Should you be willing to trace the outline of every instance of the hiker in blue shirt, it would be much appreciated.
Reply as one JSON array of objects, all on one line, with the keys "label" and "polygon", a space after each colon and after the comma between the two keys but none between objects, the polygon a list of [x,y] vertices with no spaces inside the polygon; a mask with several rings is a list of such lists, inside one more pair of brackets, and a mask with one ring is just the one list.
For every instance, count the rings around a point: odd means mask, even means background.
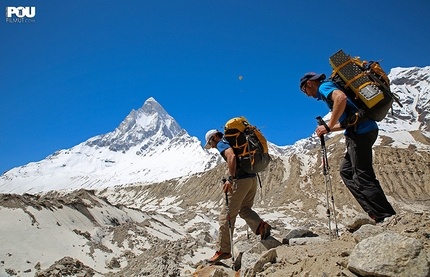
[{"label": "hiker in blue shirt", "polygon": [[319,125],[316,129],[316,133],[318,137],[333,131],[345,130],[345,140],[347,151],[341,163],[340,170],[340,175],[347,187],[367,214],[378,223],[382,223],[385,218],[391,218],[396,213],[387,199],[374,173],[372,157],[372,147],[376,140],[378,135],[378,127],[376,122],[372,120],[368,120],[363,122],[357,122],[358,118],[355,114],[357,110],[355,106],[340,87],[336,83],[329,81],[324,81],[326,77],[325,74],[317,74],[312,72],[308,72],[300,79],[300,88],[308,97],[312,97],[325,102],[331,110],[332,114],[327,126]]},{"label": "hiker in blue shirt", "polygon": [[[223,133],[214,129],[207,132],[205,138],[206,140],[205,149],[216,148],[227,163],[228,170],[230,177],[226,179],[222,187],[222,191],[227,194],[229,206],[223,205],[219,218],[219,229],[216,244],[217,249],[213,257],[207,261],[213,264],[232,257],[232,238],[230,238],[229,228],[232,228],[231,233],[232,235],[237,215],[244,219],[247,224],[256,235],[260,235],[263,241],[270,235],[271,226],[260,218],[260,216],[252,209],[257,188],[257,179],[256,174],[248,174],[241,169],[236,159],[237,158],[231,146],[225,138]],[[229,227],[228,219],[230,217],[231,227]]]}]

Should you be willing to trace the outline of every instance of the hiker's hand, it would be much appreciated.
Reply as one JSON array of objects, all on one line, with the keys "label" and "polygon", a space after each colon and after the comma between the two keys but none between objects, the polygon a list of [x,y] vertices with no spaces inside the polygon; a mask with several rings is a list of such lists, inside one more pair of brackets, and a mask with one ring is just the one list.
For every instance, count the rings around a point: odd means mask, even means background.
[{"label": "hiker's hand", "polygon": [[224,193],[227,193],[232,191],[232,184],[227,180],[224,184],[222,188]]},{"label": "hiker's hand", "polygon": [[316,131],[315,131],[318,137],[322,137],[320,136],[323,135],[327,133],[327,131],[324,125],[319,125],[316,129]]}]

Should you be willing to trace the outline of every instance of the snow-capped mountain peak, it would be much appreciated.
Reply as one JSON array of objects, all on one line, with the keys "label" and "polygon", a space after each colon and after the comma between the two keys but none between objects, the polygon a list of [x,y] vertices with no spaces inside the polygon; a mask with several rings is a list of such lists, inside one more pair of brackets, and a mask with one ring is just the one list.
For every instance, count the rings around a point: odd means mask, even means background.
[{"label": "snow-capped mountain peak", "polygon": [[134,113],[135,117],[135,122],[136,126],[139,126],[149,133],[153,131],[158,129],[163,131],[163,135],[167,136],[168,138],[172,138],[178,134],[182,130],[178,123],[174,120],[154,98],[150,97],[138,111]]},{"label": "snow-capped mountain peak", "polygon": [[149,183],[185,176],[212,168],[219,163],[219,159],[215,153],[203,149],[199,140],[195,137],[191,137],[163,108],[155,99],[150,97],[139,110],[132,110],[114,131],[94,137],[69,149],[57,151],[43,160],[12,169],[1,176],[0,181],[0,192],[12,192],[16,193],[31,192],[38,192],[62,189],[68,189],[72,190],[81,188],[92,189],[126,184],[138,182]]},{"label": "snow-capped mountain peak", "polygon": [[97,136],[87,141],[85,145],[103,147],[108,146],[111,151],[127,151],[132,147],[141,143],[146,139],[152,138],[152,141],[159,139],[163,140],[167,139],[171,139],[181,132],[181,128],[178,123],[174,120],[155,99],[150,97],[139,110],[132,110],[129,114],[114,131],[103,135]]}]

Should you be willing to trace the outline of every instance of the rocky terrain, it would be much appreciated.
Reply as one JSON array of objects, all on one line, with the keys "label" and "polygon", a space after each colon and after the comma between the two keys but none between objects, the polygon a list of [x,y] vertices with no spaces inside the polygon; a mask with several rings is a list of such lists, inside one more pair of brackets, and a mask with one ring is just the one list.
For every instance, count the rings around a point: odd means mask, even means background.
[{"label": "rocky terrain", "polygon": [[[240,273],[231,270],[231,261],[225,261],[225,265],[206,267],[205,260],[214,254],[213,247],[218,225],[217,218],[223,199],[220,189],[220,180],[227,173],[224,163],[207,172],[150,185],[138,184],[95,190],[82,190],[71,192],[56,191],[37,195],[1,194],[0,199],[0,213],[5,223],[1,224],[2,249],[0,255],[0,276],[127,276],[234,276],[239,273],[243,276],[406,276],[402,272],[389,275],[376,275],[378,268],[371,268],[368,273],[351,269],[349,264],[359,241],[385,231],[392,231],[404,237],[416,240],[418,244],[417,249],[424,249],[428,269],[430,241],[430,155],[429,151],[411,148],[392,148],[388,139],[375,149],[374,160],[375,170],[388,197],[398,214],[397,220],[386,226],[363,225],[377,229],[360,229],[364,235],[347,229],[348,223],[363,212],[341,182],[337,169],[343,153],[343,135],[338,135],[327,141],[334,197],[336,217],[332,214],[332,230],[334,230],[333,219],[338,223],[340,237],[330,241],[327,222],[325,188],[320,162],[321,154],[318,146],[307,155],[294,155],[287,157],[274,157],[269,169],[261,175],[262,185],[258,192],[255,207],[259,214],[274,227],[270,244],[264,245],[246,226],[242,220],[236,222],[235,240],[237,251],[247,253],[258,247],[260,252],[251,254],[268,259],[259,268],[259,272],[249,271],[256,266],[245,255]],[[304,241],[285,244],[285,238],[293,231],[299,229],[313,235]],[[392,271],[400,270],[401,266],[397,264]],[[265,251],[272,251],[269,258]]]},{"label": "rocky terrain", "polygon": [[[263,254],[260,258],[261,263],[256,262],[252,264],[252,269],[258,269],[259,273],[247,268],[242,268],[239,274],[230,269],[231,262],[223,267],[217,266],[206,267],[196,271],[192,276],[304,276],[426,276],[430,273],[428,264],[430,219],[428,213],[404,213],[398,215],[396,221],[384,227],[375,226],[371,223],[365,223],[357,230],[344,231],[338,239],[330,241],[326,238],[316,237],[302,237],[298,239],[290,239],[290,244],[284,244],[274,247],[275,257],[265,261]],[[260,248],[268,249],[272,243],[262,242]],[[409,245],[417,244],[417,248],[407,247]],[[405,252],[400,254],[401,249]],[[215,275],[221,273],[225,275]],[[270,250],[264,253],[266,255]]]}]

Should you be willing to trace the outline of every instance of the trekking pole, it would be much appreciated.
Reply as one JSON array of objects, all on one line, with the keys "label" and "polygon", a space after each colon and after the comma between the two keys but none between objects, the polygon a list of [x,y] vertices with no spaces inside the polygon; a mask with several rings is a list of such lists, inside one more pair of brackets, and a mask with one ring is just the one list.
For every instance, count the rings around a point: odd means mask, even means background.
[{"label": "trekking pole", "polygon": [[[228,192],[225,192],[226,201],[227,215],[228,225],[229,229],[230,241],[231,248],[232,262],[232,268],[234,271],[236,267],[235,264],[234,255],[233,236],[233,232],[230,217],[230,213],[228,197]],[[224,178],[222,180],[224,184],[227,180],[228,179]]]},{"label": "trekking pole", "polygon": [[[324,134],[320,136],[321,144],[322,160],[323,166],[323,170],[324,180],[326,191],[326,197],[327,203],[326,201],[327,212],[329,231],[329,235],[330,241],[332,240],[331,217],[329,198],[331,198],[335,226],[336,236],[339,237],[335,206],[332,187],[331,180],[329,172],[330,168],[328,163],[327,152],[325,144]],[[319,125],[324,125],[328,130],[328,127],[321,117],[320,115],[315,119],[317,119]]]}]

